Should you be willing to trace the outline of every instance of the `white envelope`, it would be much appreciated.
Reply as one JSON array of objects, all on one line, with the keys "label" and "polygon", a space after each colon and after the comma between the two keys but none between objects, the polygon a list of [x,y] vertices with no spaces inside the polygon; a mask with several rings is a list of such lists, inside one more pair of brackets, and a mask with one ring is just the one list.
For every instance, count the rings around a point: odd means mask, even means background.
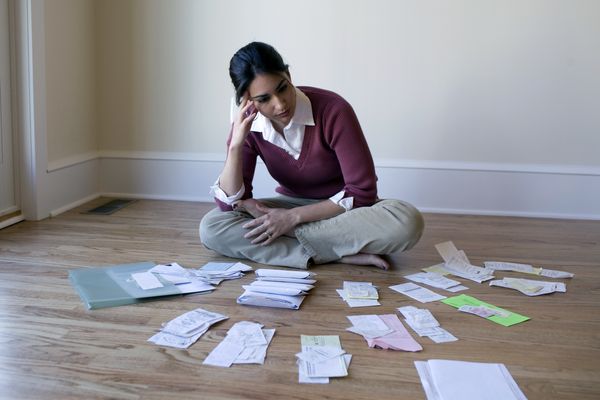
[{"label": "white envelope", "polygon": [[258,293],[246,290],[237,300],[238,304],[267,307],[291,309],[298,310],[305,296],[290,296],[274,294]]}]

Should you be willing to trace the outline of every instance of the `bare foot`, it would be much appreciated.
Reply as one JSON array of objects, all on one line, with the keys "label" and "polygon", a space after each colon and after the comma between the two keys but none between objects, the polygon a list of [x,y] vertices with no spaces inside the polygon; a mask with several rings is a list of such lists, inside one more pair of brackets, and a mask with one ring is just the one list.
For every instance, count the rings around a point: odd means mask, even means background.
[{"label": "bare foot", "polygon": [[342,263],[357,265],[361,265],[374,266],[384,270],[388,270],[390,266],[388,262],[383,258],[379,255],[362,253],[357,253],[359,254],[348,256],[342,257],[339,261]]},{"label": "bare foot", "polygon": [[257,207],[258,200],[252,199],[241,200],[236,203],[235,210],[238,211],[244,211],[251,215],[252,217],[257,218],[265,214],[261,211]]}]

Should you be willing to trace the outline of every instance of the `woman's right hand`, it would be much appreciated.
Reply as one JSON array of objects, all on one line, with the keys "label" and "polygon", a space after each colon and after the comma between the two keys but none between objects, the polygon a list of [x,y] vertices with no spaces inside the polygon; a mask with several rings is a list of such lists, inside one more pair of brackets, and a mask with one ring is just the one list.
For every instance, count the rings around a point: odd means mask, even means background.
[{"label": "woman's right hand", "polygon": [[249,134],[252,122],[257,115],[257,111],[252,101],[245,95],[242,100],[238,113],[235,118],[233,124],[233,128],[231,144],[233,146],[241,146],[244,142],[248,134]]}]

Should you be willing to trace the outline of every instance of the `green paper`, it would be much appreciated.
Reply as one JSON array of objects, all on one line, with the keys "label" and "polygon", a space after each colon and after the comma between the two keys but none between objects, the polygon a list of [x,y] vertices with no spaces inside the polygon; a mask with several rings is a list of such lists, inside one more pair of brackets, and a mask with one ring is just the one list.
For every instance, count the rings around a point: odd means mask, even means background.
[{"label": "green paper", "polygon": [[464,305],[477,306],[483,306],[508,313],[508,316],[504,317],[496,315],[491,316],[486,319],[504,326],[509,326],[529,320],[530,318],[493,305],[467,295],[462,294],[457,296],[452,297],[441,300],[444,303],[453,307],[458,308]]}]

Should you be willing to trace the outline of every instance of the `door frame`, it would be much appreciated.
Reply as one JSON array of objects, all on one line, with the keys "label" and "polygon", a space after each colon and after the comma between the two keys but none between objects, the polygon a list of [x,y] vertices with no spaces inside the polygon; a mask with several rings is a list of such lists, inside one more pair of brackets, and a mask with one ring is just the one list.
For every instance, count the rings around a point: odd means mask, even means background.
[{"label": "door frame", "polygon": [[17,197],[23,218],[27,220],[38,220],[46,217],[42,211],[41,196],[46,178],[47,157],[46,152],[45,87],[44,0],[9,0],[9,37],[11,44],[11,77],[12,117],[14,137],[14,159],[16,175],[15,182]]}]

